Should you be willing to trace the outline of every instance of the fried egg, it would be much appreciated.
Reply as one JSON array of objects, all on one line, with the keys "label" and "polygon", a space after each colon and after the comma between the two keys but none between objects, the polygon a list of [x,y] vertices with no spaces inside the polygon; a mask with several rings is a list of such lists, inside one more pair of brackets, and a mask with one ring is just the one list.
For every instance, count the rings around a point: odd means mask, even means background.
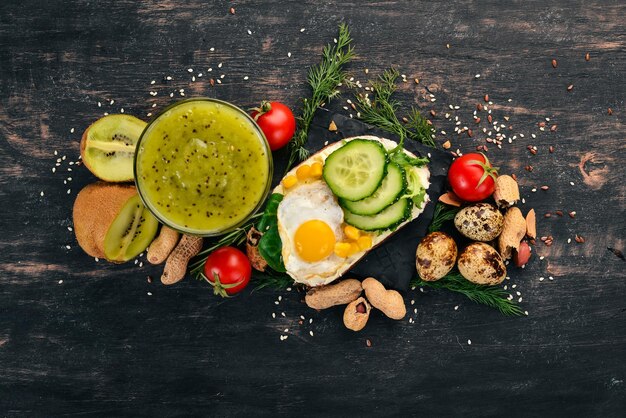
[{"label": "fried egg", "polygon": [[288,274],[298,281],[313,283],[338,277],[342,271],[342,267],[349,261],[334,254],[335,243],[344,239],[342,230],[343,212],[330,188],[321,180],[299,184],[288,191],[278,207],[277,216],[279,234],[282,242],[282,254],[285,267]]}]

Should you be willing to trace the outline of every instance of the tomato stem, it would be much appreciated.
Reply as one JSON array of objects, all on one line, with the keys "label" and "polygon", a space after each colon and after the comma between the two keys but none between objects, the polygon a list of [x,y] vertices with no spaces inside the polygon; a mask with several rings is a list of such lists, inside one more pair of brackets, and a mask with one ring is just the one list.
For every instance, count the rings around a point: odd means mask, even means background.
[{"label": "tomato stem", "polygon": [[481,167],[484,171],[475,189],[477,189],[485,181],[487,177],[491,177],[495,181],[498,173],[499,167],[492,167],[486,155],[482,153],[480,153],[486,161],[482,162],[477,160],[472,160],[468,161],[468,164],[477,165]]},{"label": "tomato stem", "polygon": [[258,121],[259,117],[268,112],[272,109],[271,103],[269,101],[263,100],[259,106],[254,108],[250,108],[249,111],[255,112],[253,119],[256,121],[254,122]]},{"label": "tomato stem", "polygon": [[241,284],[245,280],[242,278],[237,282],[229,284],[225,284],[221,283],[220,278],[218,273],[212,271],[213,275],[214,281],[209,280],[202,272],[201,275],[212,287],[213,285],[214,294],[226,298],[232,297],[227,293],[227,289],[233,288]]}]

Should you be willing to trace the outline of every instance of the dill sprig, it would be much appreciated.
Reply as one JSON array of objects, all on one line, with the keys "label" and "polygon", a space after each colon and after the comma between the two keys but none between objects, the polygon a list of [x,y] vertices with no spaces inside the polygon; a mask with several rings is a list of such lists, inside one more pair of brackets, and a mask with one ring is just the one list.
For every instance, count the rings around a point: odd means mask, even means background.
[{"label": "dill sprig", "polygon": [[282,290],[294,285],[294,280],[288,275],[284,273],[279,273],[267,271],[265,272],[254,271],[252,276],[253,282],[258,283],[253,290],[259,290],[265,288],[270,288],[278,290]]},{"label": "dill sprig", "polygon": [[309,153],[305,146],[307,139],[309,128],[316,110],[339,95],[339,88],[341,84],[347,82],[347,73],[343,68],[353,57],[354,51],[351,45],[352,40],[347,24],[341,24],[336,42],[325,46],[322,53],[322,59],[320,63],[310,68],[307,79],[312,91],[312,97],[303,99],[302,111],[298,119],[298,128],[290,145],[291,150],[286,171],[290,169],[295,162],[304,160],[308,157]]},{"label": "dill sprig", "polygon": [[397,112],[401,103],[392,97],[396,90],[396,81],[399,76],[398,71],[394,68],[385,70],[378,80],[372,83],[373,98],[371,98],[366,94],[360,93],[356,95],[356,104],[360,119],[369,124],[398,135],[402,141],[406,138],[418,141],[430,147],[435,147],[435,143],[432,137],[433,133],[432,125],[421,115],[418,109],[412,107],[404,124],[397,118]]},{"label": "dill sprig", "polygon": [[428,229],[429,234],[431,232],[439,231],[446,222],[452,220],[460,209],[456,207],[447,205],[440,202],[438,202],[435,207],[433,217]]},{"label": "dill sprig", "polygon": [[411,282],[412,286],[428,287],[436,289],[445,289],[462,294],[472,301],[481,304],[498,309],[502,314],[512,316],[521,316],[523,312],[517,303],[510,297],[508,293],[498,286],[479,285],[468,281],[459,272],[452,272],[440,280],[431,282],[425,281],[418,278]]}]

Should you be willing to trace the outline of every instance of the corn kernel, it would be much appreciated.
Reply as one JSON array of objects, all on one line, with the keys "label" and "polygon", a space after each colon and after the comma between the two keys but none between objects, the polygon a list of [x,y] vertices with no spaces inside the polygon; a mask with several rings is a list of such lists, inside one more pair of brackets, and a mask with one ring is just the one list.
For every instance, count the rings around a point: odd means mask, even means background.
[{"label": "corn kernel", "polygon": [[350,248],[348,256],[350,256],[360,251],[359,247],[356,242],[351,242],[350,244]]},{"label": "corn kernel", "polygon": [[310,176],[311,171],[311,167],[308,165],[301,165],[296,171],[296,175],[298,179],[298,180],[302,181],[308,179]]},{"label": "corn kernel", "polygon": [[296,184],[298,179],[297,180],[296,176],[290,175],[288,176],[286,176],[282,181],[282,185],[287,189],[292,187]]},{"label": "corn kernel", "polygon": [[334,249],[334,253],[338,256],[344,258],[348,257],[351,249],[351,244],[346,242],[337,242],[335,245]]},{"label": "corn kernel", "polygon": [[362,251],[366,250],[372,247],[372,240],[371,236],[367,235],[363,235],[358,238],[357,242],[358,248]]},{"label": "corn kernel", "polygon": [[360,234],[360,231],[356,228],[350,225],[346,225],[348,226],[345,226],[344,231],[345,235],[350,239],[355,241],[359,238]]},{"label": "corn kernel", "polygon": [[320,178],[322,175],[323,170],[323,166],[321,162],[316,162],[311,165],[311,169],[310,176],[314,178]]}]

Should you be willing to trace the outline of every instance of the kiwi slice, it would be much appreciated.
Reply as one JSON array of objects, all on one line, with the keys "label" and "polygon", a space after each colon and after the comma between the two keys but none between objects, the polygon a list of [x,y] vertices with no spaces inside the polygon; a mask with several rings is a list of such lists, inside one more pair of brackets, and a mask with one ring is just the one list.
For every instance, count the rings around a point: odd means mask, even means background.
[{"label": "kiwi slice", "polygon": [[103,180],[111,182],[119,182],[132,181],[134,177],[133,170],[133,162],[136,145],[147,124],[138,118],[122,114],[106,115],[89,126],[82,136],[80,147],[82,159],[85,165],[94,175]]},{"label": "kiwi slice", "polygon": [[104,252],[108,260],[119,262],[124,262],[130,260],[138,255],[146,249],[153,240],[157,232],[158,226],[158,221],[143,204],[138,195],[135,195],[127,201],[107,231],[104,242]]}]

